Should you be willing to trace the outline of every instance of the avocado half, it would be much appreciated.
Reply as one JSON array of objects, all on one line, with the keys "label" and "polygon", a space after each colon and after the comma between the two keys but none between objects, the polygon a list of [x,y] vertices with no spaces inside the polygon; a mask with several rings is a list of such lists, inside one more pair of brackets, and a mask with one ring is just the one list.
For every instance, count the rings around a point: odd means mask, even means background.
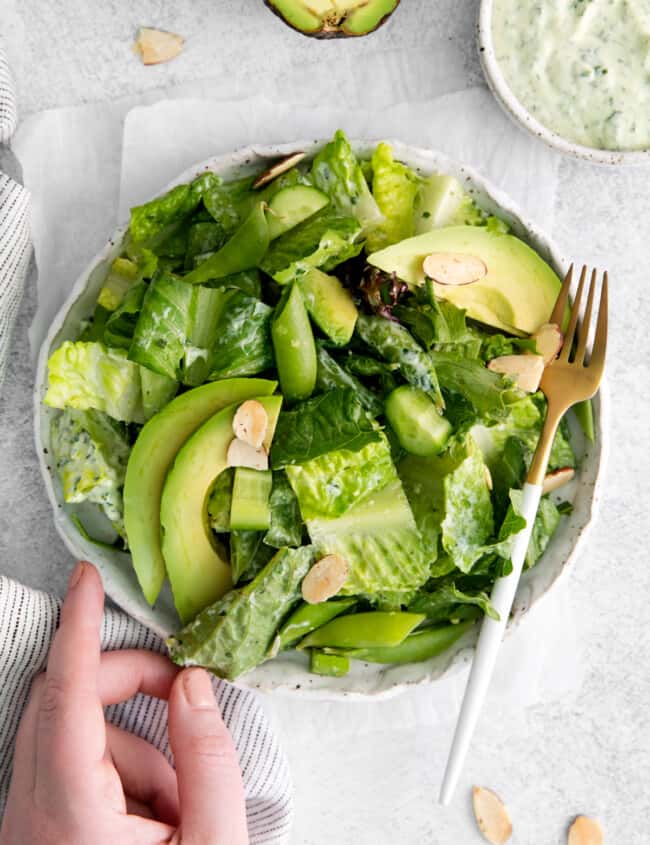
[{"label": "avocado half", "polygon": [[367,35],[382,25],[395,10],[401,0],[265,0],[266,5],[290,26],[305,35],[318,38],[330,38]]}]

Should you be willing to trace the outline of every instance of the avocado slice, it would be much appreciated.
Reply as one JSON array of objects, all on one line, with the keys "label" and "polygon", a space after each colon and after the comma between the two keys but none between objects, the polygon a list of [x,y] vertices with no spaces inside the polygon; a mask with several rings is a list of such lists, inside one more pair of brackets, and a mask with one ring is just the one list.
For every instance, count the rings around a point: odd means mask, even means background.
[{"label": "avocado slice", "polygon": [[488,325],[517,335],[532,334],[544,323],[548,321],[561,286],[560,280],[554,271],[534,250],[515,236],[494,232],[480,226],[451,226],[430,231],[402,241],[370,255],[367,262],[389,274],[393,273],[411,287],[423,284],[425,279],[423,264],[424,258],[432,253],[468,254],[480,258],[487,267],[487,274],[481,279],[470,284],[456,286],[435,284],[435,295],[466,310],[469,317]]},{"label": "avocado slice", "polygon": [[327,274],[316,268],[310,268],[298,281],[305,305],[313,320],[330,339],[337,345],[344,345],[349,342],[353,334],[358,315],[358,311],[349,292],[336,277]]},{"label": "avocado slice", "polygon": [[178,451],[190,435],[207,419],[231,403],[238,403],[256,396],[273,394],[278,382],[260,379],[236,378],[210,383],[189,391],[174,399],[146,423],[139,435],[129,457],[124,488],[124,520],[134,568],[145,597],[152,606],[156,600],[165,578],[165,565],[161,547],[160,530],[160,507],[162,490],[167,473]]},{"label": "avocado slice", "polygon": [[366,35],[380,27],[395,10],[399,4],[399,0],[265,0],[266,5],[290,26],[305,35],[320,38],[328,38]]},{"label": "avocado slice", "polygon": [[[231,567],[213,541],[207,513],[207,503],[212,486],[217,476],[227,468],[227,450],[233,438],[233,420],[239,401],[224,408],[204,422],[188,439],[178,453],[163,487],[160,509],[160,521],[162,532],[162,550],[177,610],[182,621],[186,623],[232,588]],[[283,397],[276,395],[256,397],[266,410],[269,423],[264,445],[268,452],[273,436]]]}]

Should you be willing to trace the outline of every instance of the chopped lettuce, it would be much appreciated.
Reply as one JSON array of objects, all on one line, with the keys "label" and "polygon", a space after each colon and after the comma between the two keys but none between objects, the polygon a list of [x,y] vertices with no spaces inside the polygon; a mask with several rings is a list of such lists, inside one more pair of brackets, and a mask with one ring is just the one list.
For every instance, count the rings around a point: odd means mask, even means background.
[{"label": "chopped lettuce", "polygon": [[48,364],[48,388],[44,403],[55,408],[95,409],[104,412],[116,420],[140,423],[144,422],[140,369],[138,365],[128,360],[123,350],[107,348],[99,342],[65,341],[50,357]]},{"label": "chopped lettuce", "polygon": [[[543,554],[560,521],[561,514],[557,506],[547,495],[541,499],[525,559],[525,567],[529,568],[535,565]],[[522,491],[514,490],[510,492],[513,509],[516,514],[520,513],[521,500],[523,495]]]},{"label": "chopped lettuce", "polygon": [[486,466],[481,452],[471,438],[467,437],[463,443],[457,447],[460,461],[456,467],[443,478],[444,502],[444,518],[441,524],[442,547],[462,572],[469,572],[473,566],[483,553],[483,548],[494,532],[493,508],[486,480]]},{"label": "chopped lettuce", "polygon": [[149,241],[162,233],[172,224],[180,222],[195,210],[205,195],[218,186],[221,180],[213,173],[207,172],[188,184],[176,186],[163,196],[131,209],[131,216],[129,230],[130,236],[135,243],[143,243]]},{"label": "chopped lettuce", "polygon": [[384,434],[380,439],[369,443],[355,451],[344,449],[329,452],[303,463],[286,466],[286,473],[299,502],[301,515],[305,521],[321,516],[332,517],[341,515],[357,503],[396,478],[396,472],[392,462],[390,447]]},{"label": "chopped lettuce", "polygon": [[335,134],[334,139],[317,154],[313,162],[311,174],[314,185],[330,197],[333,204],[341,213],[355,217],[361,224],[365,233],[369,233],[384,222],[382,213],[371,192],[362,170],[348,140],[340,129]]},{"label": "chopped lettuce", "polygon": [[270,325],[273,309],[259,300],[241,291],[235,291],[229,297],[217,323],[211,353],[210,380],[239,376],[254,375],[262,372],[273,365],[273,357],[270,334]]},{"label": "chopped lettuce", "polygon": [[54,460],[61,482],[65,501],[71,503],[89,502],[99,505],[119,535],[125,539],[122,492],[130,448],[124,427],[99,411],[66,409],[53,420],[51,431],[51,446]]},{"label": "chopped lettuce", "polygon": [[433,624],[466,618],[466,614],[459,609],[470,607],[475,608],[492,619],[499,620],[499,615],[493,606],[489,595],[482,590],[472,591],[464,591],[460,589],[452,582],[446,582],[437,585],[429,591],[419,593],[410,603],[408,607],[409,612],[424,613],[427,617],[427,621]]},{"label": "chopped lettuce", "polygon": [[374,227],[368,234],[367,243],[367,252],[373,252],[414,235],[413,207],[421,179],[408,167],[394,159],[391,147],[385,143],[380,143],[374,151],[371,162],[372,170],[372,189],[373,195],[384,217],[383,223]]},{"label": "chopped lettuce", "polygon": [[316,390],[322,393],[335,389],[351,389],[361,403],[372,415],[376,416],[383,413],[383,402],[368,388],[352,374],[344,369],[328,352],[322,342],[317,342],[317,358],[318,362]]},{"label": "chopped lettuce", "polygon": [[478,360],[470,358],[460,357],[451,353],[434,351],[429,354],[439,379],[440,385],[444,393],[456,394],[467,400],[480,416],[490,419],[500,419],[506,415],[506,400],[509,395],[507,384],[500,374],[491,371]]},{"label": "chopped lettuce", "polygon": [[400,482],[397,478],[380,490],[371,494],[341,516],[334,518],[321,517],[307,521],[309,534],[320,555],[336,553],[344,557],[348,564],[349,575],[340,593],[348,595],[362,594],[370,596],[392,591],[402,592],[421,586],[429,576],[429,564],[422,550],[419,532]]},{"label": "chopped lettuce", "polygon": [[217,222],[200,221],[191,225],[188,231],[187,240],[187,247],[185,253],[185,269],[190,270],[206,259],[211,254],[219,250],[225,243],[227,239],[227,231]]},{"label": "chopped lettuce", "polygon": [[178,382],[165,376],[160,375],[144,367],[140,367],[141,387],[142,391],[143,413],[145,421],[149,419],[169,403],[174,397],[178,390]]},{"label": "chopped lettuce", "polygon": [[484,225],[486,215],[474,202],[471,197],[463,188],[461,184],[455,177],[439,173],[434,173],[421,182],[415,205],[415,229],[418,234],[445,226],[468,225]]},{"label": "chopped lettuce", "polygon": [[398,364],[403,377],[413,386],[422,390],[428,395],[440,410],[444,408],[444,404],[435,367],[431,358],[420,346],[403,326],[396,322],[385,318],[359,314],[355,331],[359,338],[389,363]]},{"label": "chopped lettuce", "polygon": [[230,531],[230,516],[234,470],[231,468],[227,468],[218,475],[209,496],[207,505],[208,519],[211,529],[218,533]]},{"label": "chopped lettuce", "polygon": [[273,241],[259,267],[281,285],[289,284],[311,267],[316,267],[326,271],[333,268],[342,262],[359,254],[363,246],[363,241],[359,239],[361,227],[354,217],[342,216],[328,206]]},{"label": "chopped lettuce", "polygon": [[230,561],[232,572],[233,583],[237,584],[241,581],[249,581],[257,575],[274,555],[275,550],[264,543],[264,532],[252,530],[233,530],[230,534]]},{"label": "chopped lettuce", "polygon": [[147,289],[146,283],[140,281],[128,290],[121,302],[110,315],[106,321],[103,334],[104,341],[107,346],[126,349],[130,348],[137,323]]},{"label": "chopped lettuce", "polygon": [[314,550],[308,546],[297,549],[280,549],[253,580],[241,588],[233,590],[215,604],[205,609],[188,625],[167,641],[171,659],[179,665],[202,665],[221,677],[233,679],[252,669],[264,660],[279,625],[300,597],[300,584],[314,560]]},{"label": "chopped lettuce", "polygon": [[301,545],[303,533],[303,524],[298,501],[285,472],[276,470],[273,474],[273,484],[270,498],[271,524],[264,537],[264,543],[275,548],[280,548],[284,546],[296,547]]},{"label": "chopped lettuce", "polygon": [[326,453],[341,449],[355,451],[374,441],[379,441],[380,435],[372,418],[351,390],[336,389],[300,403],[290,410],[283,410],[280,414],[274,437],[270,455],[272,467],[278,469],[294,464],[303,463]]}]

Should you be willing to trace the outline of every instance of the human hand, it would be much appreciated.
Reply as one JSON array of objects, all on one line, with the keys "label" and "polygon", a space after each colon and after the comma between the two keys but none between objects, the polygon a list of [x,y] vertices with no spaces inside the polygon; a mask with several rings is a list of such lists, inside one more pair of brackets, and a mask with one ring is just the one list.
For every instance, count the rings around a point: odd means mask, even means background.
[{"label": "human hand", "polygon": [[[236,751],[216,703],[208,674],[199,668],[179,672],[164,656],[146,651],[100,652],[100,633],[104,596],[99,574],[93,566],[82,561],[73,572],[61,615],[61,623],[52,644],[46,672],[36,679],[17,736],[12,780],[0,835],[0,845],[137,845],[243,845],[248,842],[243,786]],[[103,707],[128,699],[139,692],[169,700],[169,737],[176,764],[176,772],[154,746],[105,722]]]}]

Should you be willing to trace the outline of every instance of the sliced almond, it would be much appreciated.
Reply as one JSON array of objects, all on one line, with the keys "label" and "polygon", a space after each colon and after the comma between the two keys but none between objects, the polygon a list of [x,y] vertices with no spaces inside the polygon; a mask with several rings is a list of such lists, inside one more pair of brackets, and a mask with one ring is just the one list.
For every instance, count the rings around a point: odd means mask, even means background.
[{"label": "sliced almond", "polygon": [[544,370],[544,360],[541,355],[525,354],[523,355],[509,355],[497,357],[488,363],[488,369],[510,377],[518,388],[529,393],[537,392]]},{"label": "sliced almond", "polygon": [[247,400],[238,407],[233,420],[233,432],[235,437],[256,449],[261,447],[267,434],[269,421],[267,412],[262,404],[256,400]]},{"label": "sliced almond", "polygon": [[543,357],[545,366],[553,361],[562,348],[564,338],[559,326],[554,323],[545,323],[531,336],[536,343],[537,353]]},{"label": "sliced almond", "polygon": [[558,489],[571,481],[575,476],[575,470],[569,467],[565,467],[549,473],[544,478],[542,486],[542,495],[546,494]]},{"label": "sliced almond", "polygon": [[584,816],[578,816],[570,827],[568,834],[568,845],[603,845],[604,841],[604,834],[601,825],[597,820]]},{"label": "sliced almond", "polygon": [[459,253],[431,253],[424,259],[423,268],[425,275],[438,284],[450,286],[461,286],[471,284],[487,276],[487,265],[477,256]]},{"label": "sliced almond", "polygon": [[306,153],[302,152],[296,152],[277,162],[254,180],[252,187],[255,189],[261,188],[276,178],[283,173],[289,170],[301,161],[305,157]]},{"label": "sliced almond", "polygon": [[166,62],[176,57],[183,50],[184,38],[177,34],[152,28],[140,28],[135,44],[136,49],[140,54],[144,65],[151,65]]},{"label": "sliced almond", "polygon": [[472,796],[474,813],[479,829],[486,840],[494,845],[504,845],[511,837],[513,830],[509,814],[504,804],[494,792],[484,787],[474,787]]},{"label": "sliced almond", "polygon": [[484,473],[486,485],[489,491],[493,491],[493,480],[491,472],[488,466],[484,464]]},{"label": "sliced almond", "polygon": [[338,554],[331,554],[324,557],[313,565],[303,580],[301,589],[303,598],[307,603],[315,604],[325,601],[338,593],[348,577],[348,565],[346,560]]},{"label": "sliced almond", "polygon": [[227,453],[227,465],[230,467],[245,467],[258,470],[268,470],[268,454],[264,448],[256,449],[248,443],[235,437],[230,444]]}]

